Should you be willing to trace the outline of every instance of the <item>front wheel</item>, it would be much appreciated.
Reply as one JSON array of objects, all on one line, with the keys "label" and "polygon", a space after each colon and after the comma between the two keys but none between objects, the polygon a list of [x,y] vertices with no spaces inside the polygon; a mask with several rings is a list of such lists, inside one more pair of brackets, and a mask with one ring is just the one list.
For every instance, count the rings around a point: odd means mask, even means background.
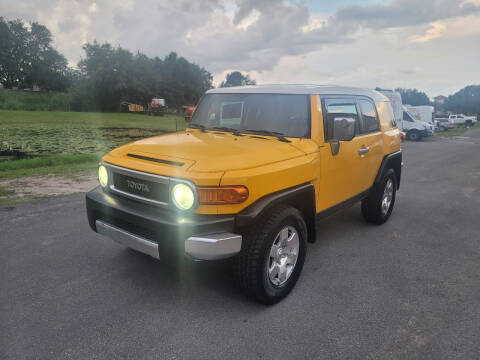
[{"label": "front wheel", "polygon": [[396,196],[397,184],[397,180],[396,175],[393,169],[389,169],[382,178],[381,181],[372,188],[367,198],[363,199],[361,205],[363,218],[368,222],[380,225],[386,222],[389,218],[393,210]]},{"label": "front wheel", "polygon": [[422,138],[421,137],[420,133],[416,130],[412,130],[407,133],[407,138],[412,141],[418,141]]},{"label": "front wheel", "polygon": [[247,295],[264,304],[273,304],[287,296],[296,284],[302,270],[306,251],[307,228],[301,212],[292,207],[282,206],[269,211],[253,226],[245,231],[243,240],[241,253],[236,257],[235,271],[239,284]]}]

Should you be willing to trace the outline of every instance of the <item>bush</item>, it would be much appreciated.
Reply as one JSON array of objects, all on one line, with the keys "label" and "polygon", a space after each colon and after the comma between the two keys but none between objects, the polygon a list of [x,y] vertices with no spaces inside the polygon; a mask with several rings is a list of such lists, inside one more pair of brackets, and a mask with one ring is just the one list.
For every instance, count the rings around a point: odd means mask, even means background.
[{"label": "bush", "polygon": [[10,90],[0,89],[0,109],[7,110],[26,110],[55,111],[53,110],[62,111],[69,111],[70,107],[71,97],[69,93],[55,92],[32,92],[17,90]]}]

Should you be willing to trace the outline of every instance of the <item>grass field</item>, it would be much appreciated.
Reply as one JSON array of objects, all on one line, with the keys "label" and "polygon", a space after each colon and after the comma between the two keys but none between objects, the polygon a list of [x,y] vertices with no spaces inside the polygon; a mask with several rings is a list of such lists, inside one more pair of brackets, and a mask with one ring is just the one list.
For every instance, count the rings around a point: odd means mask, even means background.
[{"label": "grass field", "polygon": [[[95,168],[101,155],[118,146],[142,138],[184,129],[185,123],[182,117],[168,115],[160,117],[142,115],[111,113],[48,112],[38,111],[14,111],[0,110],[0,179],[49,174],[67,174]],[[19,157],[23,159],[14,161],[11,159]]]},{"label": "grass field", "polygon": [[17,153],[34,156],[38,155],[91,153],[106,152],[122,144],[142,138],[160,134],[164,132],[170,132],[186,128],[183,118],[176,116],[166,116],[160,117],[141,115],[113,113],[48,112],[36,111],[10,111],[0,110],[0,154]]},{"label": "grass field", "polygon": [[[0,161],[0,180],[40,175],[52,174],[73,175],[84,171],[95,170],[103,154],[104,153],[95,153],[91,154],[61,154],[28,159],[24,159],[13,161]],[[0,197],[2,194],[0,190]]]},{"label": "grass field", "polygon": [[[460,136],[468,130],[468,129],[463,126],[458,126],[454,128],[447,131],[437,131],[436,134],[437,135],[441,137],[445,137]],[[479,123],[477,122],[476,124],[470,127],[471,128],[475,128],[480,127]]]}]

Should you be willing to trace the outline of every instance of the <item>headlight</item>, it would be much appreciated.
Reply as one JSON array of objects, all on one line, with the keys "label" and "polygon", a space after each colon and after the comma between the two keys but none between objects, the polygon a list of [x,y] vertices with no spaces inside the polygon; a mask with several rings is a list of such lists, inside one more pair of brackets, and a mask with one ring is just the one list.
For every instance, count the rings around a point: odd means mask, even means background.
[{"label": "headlight", "polygon": [[187,210],[191,209],[194,204],[195,200],[195,196],[191,187],[182,183],[180,183],[173,186],[171,194],[172,195],[172,199],[176,207],[182,210]]},{"label": "headlight", "polygon": [[104,188],[108,185],[108,173],[106,167],[100,164],[98,172],[98,177],[100,185]]}]

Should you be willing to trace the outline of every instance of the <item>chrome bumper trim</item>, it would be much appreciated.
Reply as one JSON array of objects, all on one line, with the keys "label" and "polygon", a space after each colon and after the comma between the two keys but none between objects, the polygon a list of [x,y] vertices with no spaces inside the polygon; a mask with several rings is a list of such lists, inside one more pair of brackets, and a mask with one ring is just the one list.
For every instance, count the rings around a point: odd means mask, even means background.
[{"label": "chrome bumper trim", "polygon": [[99,220],[96,220],[96,228],[98,233],[108,237],[124,246],[129,247],[135,250],[151,256],[159,260],[158,244],[146,239],[116,227]]},{"label": "chrome bumper trim", "polygon": [[185,252],[194,258],[200,260],[215,260],[224,259],[235,255],[241,251],[242,236],[237,234],[229,233],[219,233],[217,234],[212,234],[193,236],[189,237],[185,242]]}]

